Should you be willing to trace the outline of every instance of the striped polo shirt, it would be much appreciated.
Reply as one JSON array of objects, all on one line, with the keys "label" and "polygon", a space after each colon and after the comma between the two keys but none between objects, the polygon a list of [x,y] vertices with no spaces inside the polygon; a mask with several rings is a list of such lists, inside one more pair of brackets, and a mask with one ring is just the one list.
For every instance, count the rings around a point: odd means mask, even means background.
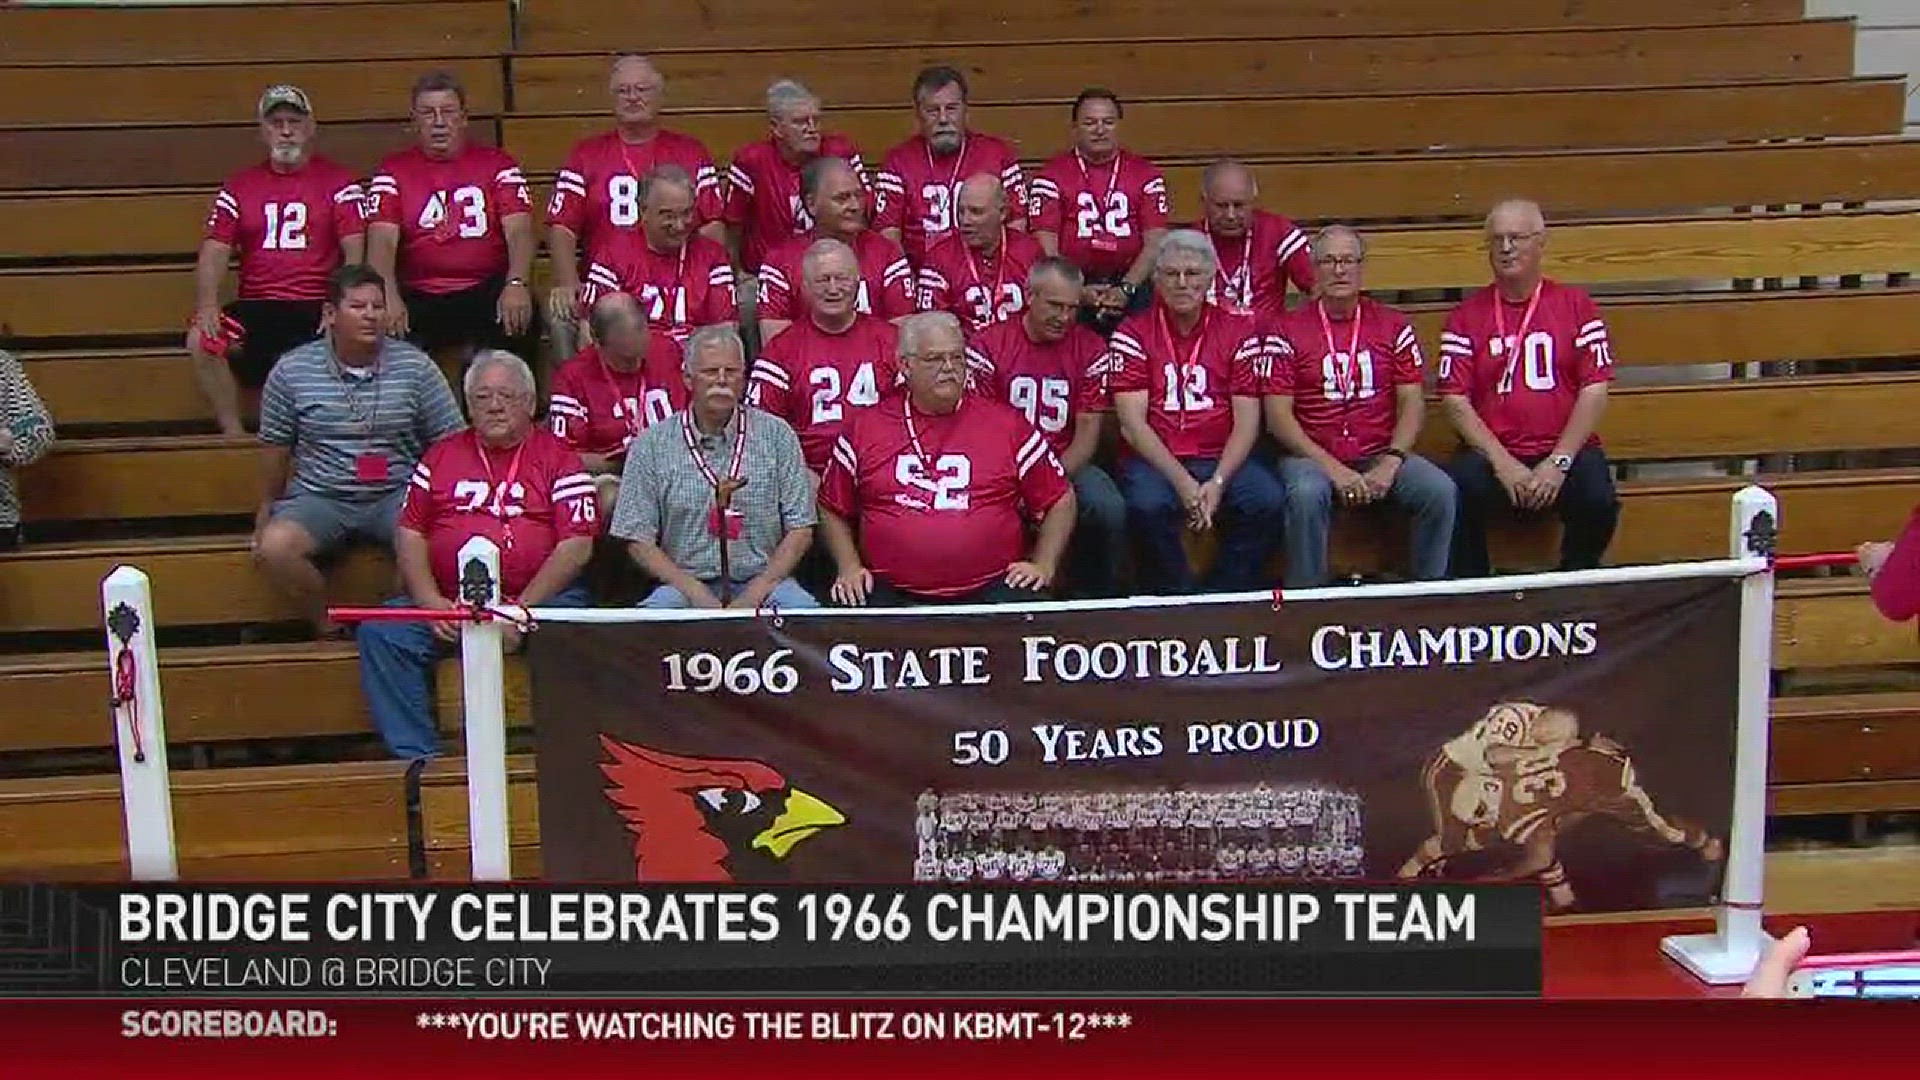
[{"label": "striped polo shirt", "polygon": [[[286,352],[273,367],[262,391],[260,437],[263,443],[291,448],[292,462],[288,493],[308,493],[345,501],[375,501],[403,488],[425,449],[443,437],[466,426],[444,375],[423,351],[395,339],[383,337],[379,362],[361,370],[339,364],[328,336]],[[374,484],[357,480],[356,461],[371,453],[385,459],[385,481]]]}]

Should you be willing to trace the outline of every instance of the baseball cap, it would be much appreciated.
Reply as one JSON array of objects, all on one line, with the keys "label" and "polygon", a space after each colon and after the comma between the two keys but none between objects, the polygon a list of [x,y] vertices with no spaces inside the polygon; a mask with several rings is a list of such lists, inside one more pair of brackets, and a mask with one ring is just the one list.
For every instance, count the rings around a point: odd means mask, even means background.
[{"label": "baseball cap", "polygon": [[285,83],[268,87],[260,98],[257,111],[259,118],[263,119],[275,108],[281,106],[290,106],[307,115],[312,115],[313,111],[309,98],[300,88]]}]

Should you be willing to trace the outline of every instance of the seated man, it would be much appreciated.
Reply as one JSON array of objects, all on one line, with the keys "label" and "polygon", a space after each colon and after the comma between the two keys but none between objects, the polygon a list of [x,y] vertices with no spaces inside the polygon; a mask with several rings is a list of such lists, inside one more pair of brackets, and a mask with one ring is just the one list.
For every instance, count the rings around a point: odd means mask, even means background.
[{"label": "seated man", "polygon": [[1239,161],[1223,160],[1211,164],[1202,172],[1201,187],[1203,217],[1198,227],[1212,239],[1219,264],[1208,300],[1236,314],[1276,317],[1285,311],[1288,284],[1304,295],[1312,295],[1315,273],[1307,236],[1292,220],[1257,207],[1258,184],[1251,170]]},{"label": "seated man", "polygon": [[1084,316],[1104,329],[1111,329],[1127,312],[1143,310],[1155,250],[1166,232],[1169,211],[1164,176],[1156,164],[1123,148],[1118,133],[1124,110],[1115,92],[1102,88],[1090,88],[1079,93],[1072,109],[1072,148],[1046,162],[1030,186],[1029,227],[1048,254],[1063,256],[1080,267],[1086,278]]},{"label": "seated man", "polygon": [[1128,317],[1110,337],[1110,384],[1123,438],[1131,451],[1122,464],[1120,482],[1132,527],[1148,561],[1143,576],[1157,593],[1190,593],[1197,587],[1181,539],[1182,530],[1210,531],[1222,506],[1230,513],[1205,589],[1212,592],[1262,589],[1282,524],[1285,494],[1274,474],[1250,455],[1260,432],[1265,343],[1252,319],[1216,309],[1204,299],[1217,267],[1211,241],[1196,230],[1177,230],[1166,235],[1153,266],[1155,301],[1147,311]]},{"label": "seated man", "polygon": [[840,241],[823,238],[809,247],[802,262],[806,313],[788,329],[766,344],[754,364],[748,402],[786,420],[801,439],[808,465],[817,477],[824,471],[834,443],[850,411],[876,404],[897,381],[896,328],[884,319],[862,314],[855,308],[860,269],[852,250]]},{"label": "seated man", "polygon": [[[588,597],[573,584],[587,561],[598,526],[595,493],[576,453],[533,421],[535,384],[527,363],[511,353],[491,350],[479,353],[465,375],[465,394],[475,427],[436,442],[413,470],[395,540],[396,561],[406,593],[388,604],[450,611],[461,607],[459,550],[475,536],[484,536],[499,546],[502,601],[526,606],[584,606]],[[429,757],[437,751],[431,687],[433,661],[457,645],[461,627],[453,622],[365,622],[358,632],[362,684],[376,726],[393,755],[406,759]],[[509,626],[505,631],[509,650],[520,645],[521,632]]]},{"label": "seated man", "polygon": [[531,354],[535,315],[529,282],[536,245],[527,186],[518,163],[502,149],[468,141],[465,90],[454,76],[438,71],[421,77],[414,85],[410,103],[417,146],[384,159],[369,182],[367,204],[367,261],[389,281],[388,319],[391,332],[407,336],[457,372],[477,347],[514,344]]},{"label": "seated man", "polygon": [[960,187],[955,200],[959,230],[934,242],[925,255],[918,277],[918,307],[928,311],[950,311],[974,333],[994,324],[1015,318],[1025,309],[1028,300],[1022,288],[1029,269],[1046,255],[1036,240],[1020,231],[1006,228],[1007,199],[1000,179],[985,174],[969,178]]},{"label": "seated man", "polygon": [[[329,272],[343,263],[360,263],[364,254],[363,188],[353,172],[315,152],[316,126],[309,97],[297,87],[276,84],[262,93],[257,111],[261,136],[268,150],[267,160],[229,176],[215,197],[205,225],[195,270],[196,311],[186,340],[199,384],[224,435],[243,435],[242,413],[257,414],[259,391],[280,355],[317,337]],[[218,297],[230,263],[238,259],[238,297],[223,308]],[[241,340],[235,343],[223,329],[224,318],[238,324]],[[239,390],[248,398],[243,411]]]},{"label": "seated man", "polygon": [[974,337],[967,351],[975,389],[1022,412],[1047,438],[1073,484],[1078,516],[1070,584],[1082,595],[1101,597],[1120,595],[1120,568],[1127,544],[1125,503],[1112,478],[1093,461],[1111,405],[1106,376],[1107,345],[1098,335],[1077,321],[1082,283],[1081,271],[1062,258],[1042,256],[1026,277],[1027,309],[1018,317],[989,326]]},{"label": "seated man", "polygon": [[815,225],[808,233],[771,245],[760,271],[757,317],[762,343],[772,339],[795,320],[804,297],[795,295],[803,274],[802,261],[810,246],[822,238],[842,241],[854,252],[860,272],[855,309],[861,313],[896,321],[914,311],[912,272],[898,244],[868,227],[867,195],[852,167],[840,158],[818,157],[802,168],[802,201]]},{"label": "seated man", "polygon": [[768,138],[743,145],[732,156],[727,175],[727,192],[722,214],[728,243],[739,268],[749,274],[757,274],[770,248],[788,238],[806,233],[815,225],[801,197],[802,166],[824,155],[844,159],[859,177],[864,191],[868,183],[867,169],[857,146],[846,135],[821,131],[821,100],[803,85],[791,79],[780,79],[767,88]]},{"label": "seated man", "polygon": [[13,474],[15,469],[31,465],[41,459],[54,443],[55,435],[52,418],[30,382],[20,362],[10,353],[0,349],[0,551],[14,550],[20,544],[20,507]]},{"label": "seated man", "polygon": [[806,467],[798,438],[784,420],[741,402],[746,384],[745,347],[737,331],[728,325],[700,329],[689,341],[684,368],[688,407],[639,435],[628,455],[611,533],[627,542],[633,560],[660,582],[643,606],[681,608],[797,608],[818,606],[814,598],[790,576],[812,544],[815,519],[815,480]]},{"label": "seated man", "polygon": [[278,588],[290,595],[324,638],[340,633],[325,615],[324,577],[313,561],[357,538],[389,547],[408,481],[425,448],[465,426],[444,376],[419,349],[385,335],[387,285],[379,272],[357,263],[333,271],[322,315],[323,337],[286,353],[270,373],[263,392],[260,439],[263,444],[260,499],[252,547],[255,563]]},{"label": "seated man", "polygon": [[[953,315],[935,312],[912,316],[901,324],[900,355],[907,385],[886,395],[878,406],[853,412],[836,444],[820,490],[820,521],[837,569],[832,598],[843,605],[904,606],[1039,600],[1052,583],[1076,516],[1072,488],[1045,437],[1012,407],[967,393],[967,360],[963,330]],[[1038,520],[1037,537],[1028,548],[1028,519]]]},{"label": "seated man", "polygon": [[610,293],[599,300],[590,311],[590,325],[594,342],[553,372],[548,411],[552,432],[578,454],[602,495],[602,510],[610,510],[617,495],[619,477],[633,439],[648,426],[664,420],[686,404],[681,349],[670,336],[650,332],[639,302],[627,293]]},{"label": "seated man", "polygon": [[925,265],[925,254],[933,244],[953,234],[956,222],[953,211],[961,181],[976,175],[990,175],[1002,182],[1009,226],[1022,232],[1026,227],[1027,192],[1017,149],[1009,141],[971,129],[968,122],[969,84],[964,74],[953,67],[941,65],[924,68],[916,75],[912,89],[918,133],[889,150],[874,183],[880,202],[875,227],[902,246],[915,270]]},{"label": "seated man", "polygon": [[1487,515],[1500,504],[1531,512],[1554,508],[1563,524],[1559,570],[1597,568],[1617,526],[1619,506],[1611,470],[1595,431],[1605,409],[1614,369],[1606,327],[1587,292],[1542,277],[1547,225],[1537,204],[1515,199],[1498,205],[1487,217],[1486,232],[1494,283],[1464,299],[1449,315],[1441,336],[1439,378],[1443,407],[1465,444],[1447,466],[1461,495],[1450,571],[1461,578],[1491,573],[1486,536]]},{"label": "seated man", "polygon": [[627,292],[641,300],[649,327],[683,343],[697,327],[736,321],[738,313],[731,262],[722,244],[694,231],[695,186],[683,170],[669,164],[650,172],[639,183],[640,230],[616,233],[602,243],[578,292],[579,311],[589,313],[599,298],[613,292]]},{"label": "seated man", "polygon": [[1312,243],[1318,300],[1277,318],[1269,340],[1274,352],[1265,401],[1268,428],[1288,455],[1278,463],[1286,491],[1286,583],[1289,588],[1315,588],[1329,583],[1328,537],[1335,494],[1344,507],[1390,502],[1413,516],[1411,574],[1417,581],[1443,578],[1447,571],[1457,495],[1454,483],[1440,468],[1412,452],[1424,417],[1423,362],[1414,330],[1403,313],[1365,297],[1362,282],[1365,247],[1359,233],[1342,225],[1323,229]]}]

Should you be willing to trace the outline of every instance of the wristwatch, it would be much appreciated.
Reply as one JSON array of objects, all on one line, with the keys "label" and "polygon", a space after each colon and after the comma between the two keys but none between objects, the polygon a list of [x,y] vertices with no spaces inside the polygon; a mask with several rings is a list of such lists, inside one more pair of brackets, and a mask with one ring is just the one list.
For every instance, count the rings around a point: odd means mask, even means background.
[{"label": "wristwatch", "polygon": [[515,286],[526,287],[528,283],[525,279],[517,277],[510,277],[504,282],[504,287],[510,287]]},{"label": "wristwatch", "polygon": [[1408,456],[1406,452],[1396,447],[1390,447],[1382,451],[1382,456],[1392,457],[1399,460],[1404,463]]},{"label": "wristwatch", "polygon": [[1129,303],[1133,300],[1138,288],[1136,284],[1130,281],[1124,280],[1117,286]]},{"label": "wristwatch", "polygon": [[1565,454],[1555,454],[1549,458],[1549,463],[1555,468],[1564,473],[1569,472],[1573,461],[1572,456]]}]

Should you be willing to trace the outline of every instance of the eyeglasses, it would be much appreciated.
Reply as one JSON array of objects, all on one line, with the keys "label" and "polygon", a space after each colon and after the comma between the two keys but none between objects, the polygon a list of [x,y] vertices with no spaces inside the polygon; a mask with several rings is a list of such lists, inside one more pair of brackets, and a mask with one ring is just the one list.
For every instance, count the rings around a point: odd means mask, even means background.
[{"label": "eyeglasses", "polygon": [[1194,267],[1160,267],[1155,269],[1155,276],[1174,281],[1204,281],[1209,279],[1211,272],[1205,269]]},{"label": "eyeglasses", "polygon": [[913,357],[914,361],[933,369],[964,369],[966,365],[965,353],[956,353],[924,354]]},{"label": "eyeglasses", "polygon": [[476,405],[488,405],[496,403],[511,404],[527,397],[526,393],[522,391],[481,389],[472,392],[469,396],[471,402]]},{"label": "eyeglasses", "polygon": [[1328,255],[1330,256],[1316,256],[1313,261],[1317,265],[1338,269],[1355,268],[1363,264],[1365,256],[1357,255]]},{"label": "eyeglasses", "polygon": [[459,107],[448,107],[444,108],[415,108],[411,113],[416,120],[423,122],[436,121],[445,121],[450,122],[460,119],[464,114],[464,110]]},{"label": "eyeglasses", "polygon": [[1500,233],[1488,234],[1486,238],[1487,245],[1491,248],[1519,247],[1530,243],[1538,239],[1543,235],[1543,231],[1535,230],[1518,233]]}]

